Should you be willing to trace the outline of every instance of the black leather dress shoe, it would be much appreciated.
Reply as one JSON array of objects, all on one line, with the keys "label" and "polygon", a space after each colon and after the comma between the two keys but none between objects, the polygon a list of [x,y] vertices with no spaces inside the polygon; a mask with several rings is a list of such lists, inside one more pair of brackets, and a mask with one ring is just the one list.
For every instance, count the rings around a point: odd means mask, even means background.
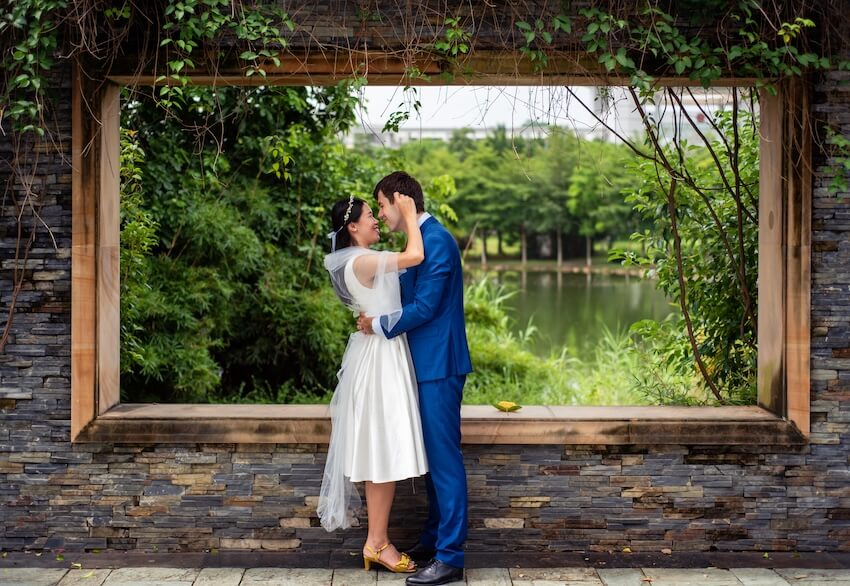
[{"label": "black leather dress shoe", "polygon": [[406,553],[416,562],[421,565],[431,561],[434,557],[436,553],[435,548],[425,546],[420,543],[418,543],[411,548],[403,551]]},{"label": "black leather dress shoe", "polygon": [[406,578],[406,586],[433,586],[446,584],[458,581],[463,581],[464,577],[464,572],[463,568],[454,567],[444,563],[439,560],[434,559],[427,565],[421,568],[415,573]]}]

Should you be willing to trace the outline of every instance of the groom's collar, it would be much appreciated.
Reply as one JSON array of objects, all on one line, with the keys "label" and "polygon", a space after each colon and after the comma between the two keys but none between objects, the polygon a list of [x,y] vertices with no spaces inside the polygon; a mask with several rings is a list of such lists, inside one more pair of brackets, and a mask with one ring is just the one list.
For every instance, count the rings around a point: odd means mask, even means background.
[{"label": "groom's collar", "polygon": [[425,221],[432,217],[428,212],[423,212],[418,218],[418,226],[422,226],[423,225]]}]

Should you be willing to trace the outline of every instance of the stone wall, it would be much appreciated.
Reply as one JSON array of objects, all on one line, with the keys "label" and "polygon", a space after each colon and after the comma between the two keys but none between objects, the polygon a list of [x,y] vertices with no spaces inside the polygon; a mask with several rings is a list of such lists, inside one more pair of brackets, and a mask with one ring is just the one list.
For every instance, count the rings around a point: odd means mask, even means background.
[{"label": "stone wall", "polygon": [[[91,461],[91,454],[75,453],[70,444],[70,311],[71,238],[70,96],[53,101],[56,133],[47,140],[23,144],[16,154],[22,169],[35,174],[12,177],[10,163],[15,157],[15,146],[8,136],[0,137],[0,182],[4,187],[0,215],[0,332],[4,331],[14,297],[15,309],[13,324],[4,351],[0,353],[0,523],[3,549],[18,549],[48,534],[52,523],[69,526],[67,512],[60,507],[54,511],[52,502],[42,491],[55,476],[66,472],[80,462]],[[22,237],[25,242],[36,225],[36,237],[28,257],[14,260],[23,253],[23,242],[19,246],[15,216],[22,206],[24,219]],[[68,75],[54,78],[57,95],[69,94],[70,79]],[[15,295],[15,266],[24,271],[19,292]],[[33,215],[33,208],[50,231]]]},{"label": "stone wall", "polygon": [[[70,97],[57,100],[58,133],[45,147],[19,151],[28,160],[39,159],[33,184],[39,214],[52,233],[41,227],[27,262],[10,338],[0,358],[0,548],[7,551],[46,548],[166,551],[249,549],[323,551],[358,550],[365,534],[362,527],[327,535],[318,525],[314,510],[325,453],[322,445],[148,445],[70,444],[70,255],[71,239]],[[819,156],[816,166],[813,212],[812,365],[812,441],[802,448],[662,446],[546,446],[524,445],[464,446],[470,493],[470,551],[674,550],[850,550],[850,194],[831,195],[827,189],[836,161]],[[833,71],[817,83],[813,111],[850,138],[850,74]],[[392,522],[394,536],[401,544],[414,540],[425,511],[424,485],[418,481],[401,483]],[[6,208],[0,216],[0,331],[12,296],[16,235],[13,217]],[[0,179],[7,183],[14,144],[0,135]],[[69,76],[54,79],[57,90],[69,94]],[[11,178],[17,199],[25,197],[20,178]]]}]

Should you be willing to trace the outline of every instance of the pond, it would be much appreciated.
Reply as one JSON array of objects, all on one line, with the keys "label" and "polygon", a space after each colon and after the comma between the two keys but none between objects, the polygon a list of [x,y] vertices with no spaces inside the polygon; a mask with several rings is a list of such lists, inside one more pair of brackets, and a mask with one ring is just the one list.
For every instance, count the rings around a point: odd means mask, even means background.
[{"label": "pond", "polygon": [[[587,275],[552,271],[529,271],[504,270],[487,273],[516,293],[506,302],[518,333],[524,331],[530,320],[537,329],[532,350],[542,356],[547,356],[553,351],[558,354],[565,345],[569,354],[589,360],[606,327],[613,332],[624,331],[633,323],[642,319],[661,319],[674,310],[663,293],[656,290],[654,282],[635,276],[604,274]],[[466,276],[472,278],[481,274],[477,271]]]}]

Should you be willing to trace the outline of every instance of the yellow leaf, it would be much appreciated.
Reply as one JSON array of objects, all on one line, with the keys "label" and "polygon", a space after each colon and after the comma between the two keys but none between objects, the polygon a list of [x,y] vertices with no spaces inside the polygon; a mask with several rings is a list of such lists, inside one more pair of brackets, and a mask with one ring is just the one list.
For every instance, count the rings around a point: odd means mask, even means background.
[{"label": "yellow leaf", "polygon": [[82,564],[80,563],[72,563],[71,565],[72,569],[82,570]]},{"label": "yellow leaf", "polygon": [[622,549],[623,553],[631,553],[631,551],[630,547],[625,547]]},{"label": "yellow leaf", "polygon": [[513,402],[509,401],[501,401],[492,405],[501,411],[506,412],[511,412],[519,410],[521,406]]}]

